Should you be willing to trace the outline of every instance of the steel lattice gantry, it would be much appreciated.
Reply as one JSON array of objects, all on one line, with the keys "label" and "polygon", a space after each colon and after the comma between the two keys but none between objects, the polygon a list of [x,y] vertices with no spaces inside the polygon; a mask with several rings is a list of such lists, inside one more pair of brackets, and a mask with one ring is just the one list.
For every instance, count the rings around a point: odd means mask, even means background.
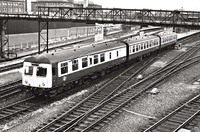
[{"label": "steel lattice gantry", "polygon": [[[46,43],[44,50],[48,51],[48,28],[49,22],[54,21],[71,21],[89,23],[102,23],[125,24],[148,25],[161,26],[180,27],[193,28],[200,29],[200,12],[192,11],[183,11],[173,10],[174,11],[167,10],[161,10],[139,9],[134,9],[102,8],[83,8],[61,7],[38,7],[38,11],[37,14],[0,14],[0,20],[2,21],[15,20],[19,20],[24,19],[22,20],[38,21],[38,51],[40,54],[40,36]],[[1,37],[0,52],[0,59],[3,55],[5,47],[4,43],[8,42],[2,39],[4,34],[0,34]],[[46,27],[47,31],[46,39],[42,36],[41,31]],[[0,26],[2,32],[3,26]],[[43,27],[42,22],[44,25]]]},{"label": "steel lattice gantry", "polygon": [[200,12],[190,11],[180,11],[176,10],[172,11],[168,10],[161,10],[139,9],[124,9],[112,8],[114,9],[106,8],[82,8],[60,7],[39,7],[38,10],[38,17],[41,19],[47,19],[58,21],[56,20],[63,21],[74,21],[78,22],[99,23],[108,23],[135,24],[139,25],[143,24],[147,25],[164,26],[185,27],[199,28],[200,26]]}]

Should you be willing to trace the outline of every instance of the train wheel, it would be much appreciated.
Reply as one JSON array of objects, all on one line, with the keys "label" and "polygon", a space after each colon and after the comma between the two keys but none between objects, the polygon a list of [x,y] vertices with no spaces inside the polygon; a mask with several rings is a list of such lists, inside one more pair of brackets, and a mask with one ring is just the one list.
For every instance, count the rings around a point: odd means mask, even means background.
[{"label": "train wheel", "polygon": [[52,90],[48,91],[49,92],[45,95],[48,97],[53,97],[57,95],[57,91],[55,90]]},{"label": "train wheel", "polygon": [[101,70],[101,75],[102,77],[106,75],[104,74],[106,74],[104,70],[102,72]]},{"label": "train wheel", "polygon": [[33,94],[37,96],[45,95],[45,90],[37,88],[34,89],[33,87],[32,92]]}]

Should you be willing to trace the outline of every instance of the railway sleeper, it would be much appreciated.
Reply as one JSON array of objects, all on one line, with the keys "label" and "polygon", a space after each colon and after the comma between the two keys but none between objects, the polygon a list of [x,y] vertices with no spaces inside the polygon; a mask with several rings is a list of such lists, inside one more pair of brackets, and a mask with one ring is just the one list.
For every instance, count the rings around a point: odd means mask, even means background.
[{"label": "railway sleeper", "polygon": [[165,128],[158,126],[160,127],[156,128],[156,131],[159,132],[169,132],[169,127],[163,127]]},{"label": "railway sleeper", "polygon": [[101,108],[102,110],[107,111],[108,111],[114,107],[110,107],[104,106],[105,107]]},{"label": "railway sleeper", "polygon": [[77,131],[83,131],[84,128],[83,128],[79,126],[79,127],[74,128],[76,132]]},{"label": "railway sleeper", "polygon": [[103,98],[99,98],[93,97],[95,98],[92,98],[88,101],[91,102],[96,102],[97,103],[101,101],[102,99]]},{"label": "railway sleeper", "polygon": [[60,124],[56,123],[53,125],[57,128],[60,127],[65,123]]},{"label": "railway sleeper", "polygon": [[83,123],[88,124],[94,123],[93,122],[86,120],[84,120]]},{"label": "railway sleeper", "polygon": [[80,107],[79,110],[87,111],[92,107]]},{"label": "railway sleeper", "polygon": [[96,112],[93,114],[101,116],[105,114],[100,112]]},{"label": "railway sleeper", "polygon": [[79,126],[82,127],[86,127],[90,124],[83,123],[80,123]]},{"label": "railway sleeper", "polygon": [[87,103],[83,104],[83,106],[90,109],[91,108],[97,104],[96,102],[85,102]]},{"label": "railway sleeper", "polygon": [[89,116],[91,117],[96,118],[100,118],[98,117],[100,116],[93,114],[91,115]]},{"label": "railway sleeper", "polygon": [[[177,128],[177,126],[181,125],[178,123],[172,123],[168,122],[168,123],[161,124],[158,128],[161,128],[165,130],[166,129],[168,129],[168,132],[171,128],[172,130],[176,128]],[[157,130],[157,129],[156,128],[156,130]]]},{"label": "railway sleeper", "polygon": [[93,95],[95,96],[90,99],[100,99],[100,100],[106,96],[106,93],[105,95],[99,94],[95,94],[97,95]]},{"label": "railway sleeper", "polygon": [[97,99],[95,95],[94,97],[90,98],[91,99],[87,101],[89,102],[91,101],[94,102],[98,102],[102,100],[102,97],[97,97]]},{"label": "railway sleeper", "polygon": [[10,115],[16,112],[17,111],[12,112],[6,111],[7,109],[4,110],[0,112],[7,115]]},{"label": "railway sleeper", "polygon": [[68,121],[72,121],[70,120],[63,119],[60,121],[62,124],[66,124],[70,122]]},{"label": "railway sleeper", "polygon": [[79,109],[76,110],[76,111],[84,113],[88,111],[87,110]]},{"label": "railway sleeper", "polygon": [[74,111],[73,114],[77,115],[81,115],[86,112],[82,112]]},{"label": "railway sleeper", "polygon": [[97,111],[101,113],[106,113],[112,109],[103,110],[101,109]]},{"label": "railway sleeper", "polygon": [[176,123],[182,123],[188,119],[188,118],[174,117],[169,118],[171,119],[167,119],[170,121]]},{"label": "railway sleeper", "polygon": [[13,109],[6,109],[3,111],[7,110],[6,111],[14,113],[15,112],[17,111]]},{"label": "railway sleeper", "polygon": [[188,118],[195,113],[191,113],[185,112],[187,113],[183,112],[180,112],[175,115],[175,116],[184,118]]},{"label": "railway sleeper", "polygon": [[58,128],[54,126],[52,126],[48,129],[51,131],[53,131]]},{"label": "railway sleeper", "polygon": [[190,116],[194,114],[194,113],[198,111],[182,111],[178,113],[179,115],[186,116]]},{"label": "railway sleeper", "polygon": [[117,106],[121,104],[126,100],[122,99],[120,100],[116,100],[112,102],[112,104],[116,104],[116,106]]},{"label": "railway sleeper", "polygon": [[67,116],[66,118],[65,116],[65,120],[72,121],[70,120],[74,120],[74,117]]},{"label": "railway sleeper", "polygon": [[75,114],[70,114],[70,117],[76,118],[80,116]]},{"label": "railway sleeper", "polygon": [[105,126],[105,123],[99,123],[98,125],[94,127],[95,130],[99,130],[100,129],[104,126]]},{"label": "railway sleeper", "polygon": [[86,119],[92,122],[96,121],[95,120],[94,118],[89,117]]}]

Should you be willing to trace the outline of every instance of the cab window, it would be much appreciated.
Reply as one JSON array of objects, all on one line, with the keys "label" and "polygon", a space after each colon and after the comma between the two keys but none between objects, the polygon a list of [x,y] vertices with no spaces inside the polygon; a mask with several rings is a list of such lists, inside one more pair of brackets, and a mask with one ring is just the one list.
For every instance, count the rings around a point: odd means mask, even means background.
[{"label": "cab window", "polygon": [[24,74],[27,75],[32,75],[33,73],[33,67],[31,66],[27,66],[26,68],[25,66],[25,70]]},{"label": "cab window", "polygon": [[36,76],[38,76],[45,77],[47,73],[47,68],[39,67],[37,67],[37,71]]}]

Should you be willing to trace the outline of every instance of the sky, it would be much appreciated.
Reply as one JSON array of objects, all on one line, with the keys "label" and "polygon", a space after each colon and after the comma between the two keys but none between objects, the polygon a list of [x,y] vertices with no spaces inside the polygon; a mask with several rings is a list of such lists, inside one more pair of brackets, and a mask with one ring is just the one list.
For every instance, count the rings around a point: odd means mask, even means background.
[{"label": "sky", "polygon": [[[169,10],[182,9],[189,11],[200,11],[200,0],[90,0],[88,1],[93,1],[94,3],[99,4],[103,6],[103,8],[119,8],[136,9],[159,9],[165,10],[165,9]],[[80,1],[82,0],[78,0],[76,1]]]}]

